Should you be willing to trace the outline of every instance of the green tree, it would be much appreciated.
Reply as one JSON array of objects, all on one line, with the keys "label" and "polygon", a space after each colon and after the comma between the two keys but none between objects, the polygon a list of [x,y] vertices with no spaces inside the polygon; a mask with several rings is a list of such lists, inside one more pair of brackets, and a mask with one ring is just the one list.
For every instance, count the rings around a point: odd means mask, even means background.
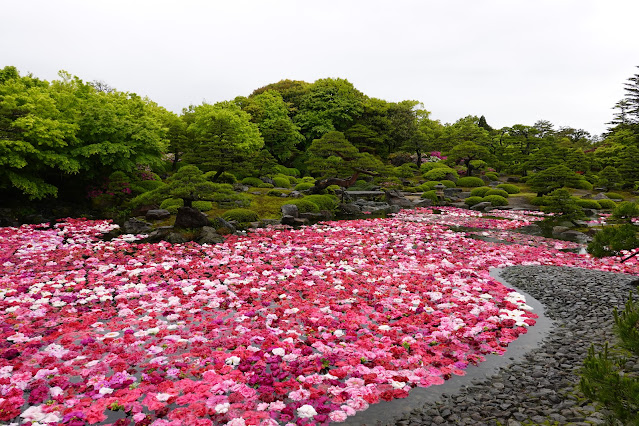
[{"label": "green tree", "polygon": [[467,168],[467,172],[468,176],[471,176],[476,164],[475,161],[480,160],[485,160],[489,156],[489,152],[487,148],[470,141],[465,141],[455,146],[448,154],[448,160],[457,163],[462,162]]},{"label": "green tree", "polygon": [[639,251],[635,250],[639,245],[639,237],[637,233],[637,227],[629,222],[621,225],[606,226],[594,236],[592,242],[588,245],[587,250],[590,254],[596,257],[621,256],[628,255],[620,261],[624,262],[637,255]]},{"label": "green tree", "polygon": [[173,175],[167,181],[167,186],[158,190],[173,198],[181,198],[184,202],[184,207],[192,207],[193,201],[207,200],[211,200],[219,185],[211,182],[206,179],[202,171],[194,165],[187,165],[182,167]]},{"label": "green tree", "polygon": [[263,146],[264,142],[257,125],[250,121],[250,115],[242,110],[236,104],[229,102],[221,102],[213,105],[205,104],[195,107],[193,111],[193,123],[189,125],[187,131],[192,135],[192,142],[185,153],[184,160],[199,167],[202,171],[216,171],[215,180],[224,172],[239,168],[257,154]]},{"label": "green tree", "polygon": [[622,177],[621,176],[615,167],[611,166],[606,166],[598,175],[598,179],[597,183],[610,189],[616,189],[622,181]]},{"label": "green tree", "polygon": [[585,218],[585,214],[582,209],[571,195],[569,191],[563,188],[553,190],[546,198],[546,206],[542,209],[546,213],[552,213],[555,215],[550,218],[554,221],[558,219],[571,221],[573,224],[577,225],[576,221]]},{"label": "green tree", "polygon": [[532,190],[538,193],[538,196],[542,196],[564,186],[573,187],[578,184],[580,177],[566,166],[562,164],[562,165],[553,166],[534,174],[527,182]]}]

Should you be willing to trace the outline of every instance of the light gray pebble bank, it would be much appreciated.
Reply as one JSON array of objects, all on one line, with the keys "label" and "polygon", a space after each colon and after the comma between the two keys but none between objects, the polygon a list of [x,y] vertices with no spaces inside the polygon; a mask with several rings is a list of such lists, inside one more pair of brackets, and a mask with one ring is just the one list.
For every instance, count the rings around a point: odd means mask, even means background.
[{"label": "light gray pebble bank", "polygon": [[[387,403],[377,419],[368,410],[348,420],[347,424],[374,425],[495,425],[514,426],[536,424],[582,425],[605,424],[605,413],[596,409],[593,403],[578,396],[579,371],[591,345],[600,346],[615,339],[612,330],[614,306],[622,310],[630,290],[636,291],[639,277],[575,268],[547,266],[516,266],[500,270],[501,281],[530,295],[543,304],[546,324],[542,326],[544,335],[533,346],[514,354],[510,350],[502,357],[501,365],[484,378],[480,374],[460,386],[449,386],[450,392],[446,393],[430,388],[412,390],[431,391],[436,396],[430,401],[418,403],[398,400]],[[413,405],[407,413],[406,403]],[[639,371],[639,364],[631,367]],[[453,378],[450,382],[461,379]]]}]

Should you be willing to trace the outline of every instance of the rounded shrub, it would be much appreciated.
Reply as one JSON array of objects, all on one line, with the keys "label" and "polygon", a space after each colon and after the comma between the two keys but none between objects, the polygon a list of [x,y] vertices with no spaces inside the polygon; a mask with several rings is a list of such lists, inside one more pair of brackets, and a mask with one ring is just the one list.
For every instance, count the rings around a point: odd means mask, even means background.
[{"label": "rounded shrub", "polygon": [[258,188],[274,188],[274,185],[270,183],[262,182],[259,186],[258,184]]},{"label": "rounded shrub", "polygon": [[265,194],[268,196],[281,197],[283,193],[282,191],[275,189],[271,189]]},{"label": "rounded shrub", "polygon": [[290,185],[294,185],[298,183],[298,179],[296,177],[292,176],[287,176]]},{"label": "rounded shrub", "polygon": [[236,176],[231,173],[227,172],[223,172],[218,178],[216,182],[218,183],[222,183],[233,184],[237,182],[237,180]]},{"label": "rounded shrub", "polygon": [[601,206],[597,200],[587,199],[576,199],[576,204],[583,208],[594,209],[601,209]]},{"label": "rounded shrub", "polygon": [[225,212],[222,216],[222,218],[228,221],[235,221],[239,223],[243,223],[254,222],[258,220],[259,218],[258,214],[252,210],[241,208],[236,209],[232,209]]},{"label": "rounded shrub", "polygon": [[300,213],[318,213],[320,210],[319,206],[313,202],[306,199],[308,197],[303,197],[305,198],[296,199],[289,202],[288,204],[292,204],[297,206]]},{"label": "rounded shrub", "polygon": [[493,188],[486,186],[483,186],[474,188],[470,191],[470,195],[473,196],[484,197],[488,191],[489,191]]},{"label": "rounded shrub", "polygon": [[446,179],[442,180],[441,179],[441,183],[447,187],[448,188],[452,188],[456,187],[456,183],[450,180],[444,180]]},{"label": "rounded shrub", "polygon": [[618,199],[623,200],[624,198],[621,194],[613,192],[608,192],[604,194],[611,199]]},{"label": "rounded shrub", "polygon": [[619,203],[617,207],[613,210],[612,216],[616,218],[626,218],[639,217],[639,204],[633,202],[627,201]]},{"label": "rounded shrub", "polygon": [[300,191],[308,190],[314,186],[314,183],[310,182],[303,182],[305,181],[298,183],[294,188],[295,190]]},{"label": "rounded shrub", "polygon": [[422,193],[421,198],[431,200],[433,203],[437,203],[439,200],[435,190],[431,190],[430,191],[426,191]]},{"label": "rounded shrub", "polygon": [[148,191],[154,190],[167,185],[164,182],[155,180],[145,180],[137,183],[137,185],[144,189],[145,192]]},{"label": "rounded shrub", "polygon": [[486,171],[485,176],[492,181],[497,181],[499,178],[499,174],[496,172],[487,172]]},{"label": "rounded shrub", "polygon": [[247,177],[241,180],[241,182],[246,185],[254,187],[260,187],[260,185],[264,183],[262,180],[256,177]]},{"label": "rounded shrub", "polygon": [[508,200],[505,198],[499,195],[488,195],[483,198],[483,201],[490,202],[492,206],[497,207],[504,206],[508,205]]},{"label": "rounded shrub", "polygon": [[277,187],[285,188],[289,188],[291,184],[288,178],[283,176],[281,177],[274,177],[272,178],[274,186]]},{"label": "rounded shrub", "polygon": [[446,167],[447,168],[435,168],[423,174],[423,177],[428,180],[433,181],[439,181],[446,178],[448,174],[450,174],[454,173],[454,170],[450,168]]},{"label": "rounded shrub", "polygon": [[458,179],[456,183],[457,187],[480,187],[485,185],[484,181],[481,179],[477,177],[463,177]]},{"label": "rounded shrub", "polygon": [[315,183],[316,179],[310,176],[306,176],[301,179],[302,182],[306,182]]},{"label": "rounded shrub", "polygon": [[318,206],[320,210],[327,210],[332,211],[336,209],[339,203],[337,197],[328,194],[324,195],[313,194],[306,196],[301,199],[312,202]]},{"label": "rounded shrub", "polygon": [[496,186],[498,187],[496,188],[502,189],[508,193],[509,194],[515,194],[520,193],[520,189],[516,185],[510,184],[501,184]]},{"label": "rounded shrub", "polygon": [[168,198],[164,200],[163,200],[160,206],[161,209],[165,209],[169,210],[169,207],[175,207],[175,211],[177,212],[177,208],[182,207],[184,206],[184,202],[183,199],[179,198]]},{"label": "rounded shrub", "polygon": [[610,199],[601,199],[603,200],[598,200],[598,202],[602,209],[615,209],[617,205],[618,204],[614,201]]},{"label": "rounded shrub", "polygon": [[420,169],[421,173],[426,173],[434,169],[440,168],[445,169],[449,169],[451,168],[444,163],[442,162],[426,162],[421,164]]},{"label": "rounded shrub", "polygon": [[529,203],[534,206],[543,206],[548,204],[546,197],[542,196],[540,197],[533,197],[529,199]]},{"label": "rounded shrub", "polygon": [[484,196],[497,195],[501,196],[505,198],[508,198],[509,195],[508,192],[502,189],[491,189],[485,193]]},{"label": "rounded shrub", "polygon": [[436,181],[428,181],[424,183],[417,187],[418,191],[426,191],[433,190],[435,186],[441,183],[442,182]]},{"label": "rounded shrub", "polygon": [[464,200],[464,203],[469,206],[472,206],[479,203],[484,201],[482,196],[470,196]]},{"label": "rounded shrub", "polygon": [[208,211],[213,209],[213,203],[210,201],[193,201],[192,206],[200,211]]},{"label": "rounded shrub", "polygon": [[592,190],[593,188],[593,184],[584,179],[581,179],[578,181],[573,185],[571,186],[574,187],[576,189],[588,190]]}]

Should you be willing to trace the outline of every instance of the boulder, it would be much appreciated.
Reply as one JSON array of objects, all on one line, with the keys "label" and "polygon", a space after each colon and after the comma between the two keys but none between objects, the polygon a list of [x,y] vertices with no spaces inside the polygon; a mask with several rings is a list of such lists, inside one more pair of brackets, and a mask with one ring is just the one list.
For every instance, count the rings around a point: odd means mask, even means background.
[{"label": "boulder", "polygon": [[300,213],[298,218],[307,219],[309,223],[315,223],[320,221],[325,220],[325,215],[321,213],[306,212],[304,213]]},{"label": "boulder", "polygon": [[349,216],[353,215],[357,215],[361,214],[362,210],[358,204],[354,203],[349,203],[345,204],[340,204],[338,207],[338,211],[340,214]]},{"label": "boulder", "polygon": [[585,241],[587,240],[587,236],[583,233],[578,231],[573,230],[570,230],[560,233],[560,237],[571,240],[576,241]]},{"label": "boulder", "polygon": [[215,217],[210,221],[212,226],[213,226],[218,234],[223,235],[228,235],[235,234],[237,230],[235,226],[221,217]]},{"label": "boulder", "polygon": [[299,217],[299,210],[297,206],[293,204],[285,204],[281,206],[281,211],[283,216],[291,216],[295,218]]},{"label": "boulder", "polygon": [[609,199],[605,194],[600,192],[592,197],[593,200]]},{"label": "boulder", "polygon": [[428,199],[419,199],[415,201],[414,206],[415,207],[430,207],[432,204],[432,200]]},{"label": "boulder", "polygon": [[459,198],[461,193],[462,193],[462,188],[444,188],[443,191],[444,197],[449,198]]},{"label": "boulder", "polygon": [[145,241],[153,243],[161,241],[166,239],[167,236],[173,231],[173,227],[171,226],[165,226],[163,227],[159,227],[154,230],[149,234],[148,235]]},{"label": "boulder", "polygon": [[413,202],[406,198],[397,190],[388,190],[384,191],[385,193],[388,204],[398,206],[401,208],[409,208],[413,207]]},{"label": "boulder", "polygon": [[308,223],[308,219],[304,218],[298,218],[288,215],[282,216],[281,223],[283,225],[297,227],[309,224]]},{"label": "boulder", "polygon": [[209,220],[207,216],[203,213],[196,209],[192,207],[179,207],[176,219],[174,226],[177,228],[200,228],[209,225]]},{"label": "boulder", "polygon": [[212,227],[208,226],[202,227],[198,236],[197,241],[200,244],[215,244],[224,242],[224,237],[217,233],[216,229]]},{"label": "boulder", "polygon": [[552,229],[552,234],[555,236],[557,236],[569,230],[569,228],[564,226],[554,226]]},{"label": "boulder", "polygon": [[492,206],[493,205],[489,202],[480,202],[470,207],[470,210],[479,211],[484,211],[488,208],[491,208]]},{"label": "boulder", "polygon": [[178,232],[172,232],[168,234],[164,240],[172,244],[180,244],[184,243],[188,241],[186,237],[180,233]]},{"label": "boulder", "polygon": [[124,232],[128,234],[141,234],[148,233],[152,229],[151,225],[144,221],[136,218],[131,218],[124,223],[123,228]]},{"label": "boulder", "polygon": [[168,218],[171,214],[168,210],[164,209],[152,209],[147,211],[145,216],[146,220],[162,220]]}]

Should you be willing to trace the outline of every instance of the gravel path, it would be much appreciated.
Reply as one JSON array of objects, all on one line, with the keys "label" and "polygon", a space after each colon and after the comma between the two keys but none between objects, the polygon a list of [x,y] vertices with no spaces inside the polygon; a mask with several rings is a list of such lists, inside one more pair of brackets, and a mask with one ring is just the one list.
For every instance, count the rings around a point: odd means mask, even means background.
[{"label": "gravel path", "polygon": [[[524,338],[532,334],[527,343],[514,347],[522,338],[512,344],[507,353],[497,361],[489,360],[464,377],[456,377],[446,384],[425,389],[414,389],[406,400],[396,400],[367,410],[348,420],[348,424],[357,425],[503,425],[514,426],[536,424],[585,425],[605,423],[605,413],[597,411],[591,402],[579,397],[578,385],[580,368],[591,344],[600,345],[613,340],[612,325],[612,312],[614,307],[623,308],[630,290],[636,290],[638,284],[636,276],[609,273],[576,268],[543,266],[515,266],[499,271],[503,282],[527,293],[542,303],[543,307],[532,305],[537,313],[544,310],[545,316]],[[639,364],[629,366],[639,371]]]}]

